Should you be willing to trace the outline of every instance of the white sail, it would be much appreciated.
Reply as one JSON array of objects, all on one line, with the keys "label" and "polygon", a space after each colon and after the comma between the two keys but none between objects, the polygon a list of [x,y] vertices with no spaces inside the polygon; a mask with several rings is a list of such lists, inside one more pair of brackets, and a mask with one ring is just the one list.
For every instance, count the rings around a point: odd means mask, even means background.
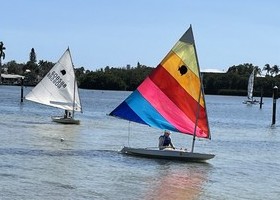
[{"label": "white sail", "polygon": [[253,94],[254,80],[254,68],[249,78],[248,83],[248,94],[247,95],[249,100],[250,98],[252,101],[253,98]]},{"label": "white sail", "polygon": [[43,79],[33,88],[31,92],[26,95],[25,99],[46,105],[55,107],[60,108],[65,110],[78,111],[82,112],[82,109],[76,80],[71,56],[69,48],[68,48],[59,60]]}]

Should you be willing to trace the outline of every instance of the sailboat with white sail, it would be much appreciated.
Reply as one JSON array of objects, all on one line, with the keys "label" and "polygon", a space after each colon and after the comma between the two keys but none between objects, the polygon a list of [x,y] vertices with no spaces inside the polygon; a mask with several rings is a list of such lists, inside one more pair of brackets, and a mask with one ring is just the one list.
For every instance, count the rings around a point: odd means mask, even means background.
[{"label": "sailboat with white sail", "polygon": [[130,155],[155,158],[202,162],[213,158],[215,154],[198,153],[194,152],[194,148],[196,137],[200,138],[211,139],[203,87],[195,45],[192,29],[191,25],[190,27],[161,62],[145,80],[139,85],[137,89],[109,114],[116,117],[157,128],[176,132],[189,135],[192,135],[193,139],[191,151],[182,148],[173,150],[167,149],[160,150],[157,148],[135,148],[127,146],[123,147],[120,152]]},{"label": "sailboat with white sail", "polygon": [[254,84],[255,70],[254,68],[251,74],[250,74],[248,82],[247,95],[247,99],[242,102],[245,104],[253,104],[251,105],[259,103],[259,101],[253,98]]},{"label": "sailboat with white sail", "polygon": [[79,124],[80,120],[75,119],[74,116],[75,112],[82,112],[82,107],[80,99],[79,92],[75,75],[74,68],[71,56],[70,49],[68,48],[59,60],[41,81],[26,95],[25,99],[38,103],[58,108],[65,110],[64,116],[52,116],[52,121],[65,124]]}]

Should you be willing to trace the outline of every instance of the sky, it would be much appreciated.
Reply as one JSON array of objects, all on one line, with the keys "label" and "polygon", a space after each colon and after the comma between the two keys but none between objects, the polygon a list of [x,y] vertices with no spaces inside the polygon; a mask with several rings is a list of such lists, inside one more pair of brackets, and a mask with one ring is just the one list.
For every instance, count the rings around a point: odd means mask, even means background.
[{"label": "sky", "polygon": [[189,27],[191,24],[193,31],[201,70],[215,70],[226,71],[230,66],[246,63],[251,63],[262,68],[265,64],[280,65],[280,0],[233,0],[121,0],[11,0],[7,1],[1,0],[0,5],[1,14],[0,29],[0,41],[4,42],[6,58],[1,63],[6,63],[14,59],[17,63],[26,63],[29,59],[31,48],[35,49],[37,60],[46,60],[55,63],[69,46],[75,67],[82,67],[93,71],[107,66],[114,67],[124,67],[129,64],[133,67],[139,63],[147,66],[156,67]]}]

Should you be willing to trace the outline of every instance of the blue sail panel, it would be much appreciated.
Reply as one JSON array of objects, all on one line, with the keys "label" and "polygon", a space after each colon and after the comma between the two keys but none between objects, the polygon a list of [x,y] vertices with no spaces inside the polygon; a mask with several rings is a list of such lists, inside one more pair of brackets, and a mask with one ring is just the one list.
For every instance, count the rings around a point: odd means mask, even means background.
[{"label": "blue sail panel", "polygon": [[162,116],[144,97],[140,94],[138,90],[135,90],[132,94],[113,111],[109,114],[115,116],[116,116],[127,120],[148,125],[154,127],[162,129],[166,129],[174,131],[178,131],[177,129],[164,118]]},{"label": "blue sail panel", "polygon": [[109,115],[119,117],[123,119],[124,119],[135,122],[140,123],[147,125],[134,111],[130,108],[126,101],[123,101],[116,109],[112,111]]}]

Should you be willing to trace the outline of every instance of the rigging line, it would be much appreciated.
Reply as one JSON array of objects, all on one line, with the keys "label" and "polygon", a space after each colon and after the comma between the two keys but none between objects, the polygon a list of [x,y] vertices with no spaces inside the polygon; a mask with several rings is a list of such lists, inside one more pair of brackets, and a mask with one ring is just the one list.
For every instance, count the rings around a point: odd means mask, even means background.
[{"label": "rigging line", "polygon": [[130,125],[131,125],[131,121],[129,121],[128,130],[128,147],[130,147],[130,134],[131,130]]}]

